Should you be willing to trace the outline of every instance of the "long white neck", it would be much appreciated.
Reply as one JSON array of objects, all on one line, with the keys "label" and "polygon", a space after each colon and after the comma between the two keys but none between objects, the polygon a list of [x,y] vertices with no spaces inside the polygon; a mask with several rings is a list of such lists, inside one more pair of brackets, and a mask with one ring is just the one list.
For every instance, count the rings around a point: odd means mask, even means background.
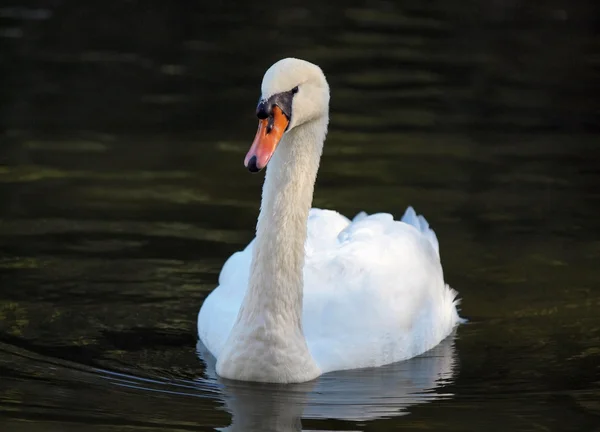
[{"label": "long white neck", "polygon": [[302,331],[303,273],[308,214],[311,207],[314,188],[328,120],[325,116],[295,128],[285,134],[268,166],[265,180],[248,287],[236,321],[217,366],[217,372],[224,377],[261,381],[284,382],[304,381],[319,374],[308,350]]},{"label": "long white neck", "polygon": [[313,121],[289,132],[283,139],[268,166],[263,191],[260,216],[257,225],[257,236],[254,248],[248,291],[242,309],[251,315],[269,313],[282,319],[276,325],[301,329],[303,285],[303,273],[308,214],[312,204],[313,194],[319,164],[326,125]]}]

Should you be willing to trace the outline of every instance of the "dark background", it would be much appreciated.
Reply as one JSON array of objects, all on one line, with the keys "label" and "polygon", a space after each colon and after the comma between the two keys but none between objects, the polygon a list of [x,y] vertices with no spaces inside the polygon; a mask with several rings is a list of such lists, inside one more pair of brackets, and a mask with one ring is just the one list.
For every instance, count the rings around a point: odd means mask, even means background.
[{"label": "dark background", "polygon": [[[592,0],[566,1],[562,0],[368,1],[210,1],[25,1],[11,4],[5,0],[0,15],[2,34],[2,128],[48,133],[85,130],[133,133],[166,132],[202,132],[219,129],[230,136],[252,111],[264,70],[277,59],[296,55],[323,66],[332,87],[332,120],[334,128],[352,130],[358,127],[341,116],[359,113],[377,119],[391,106],[398,111],[374,128],[444,131],[509,130],[572,132],[590,132],[599,130],[600,4]],[[353,102],[366,93],[371,102],[368,109]]]}]

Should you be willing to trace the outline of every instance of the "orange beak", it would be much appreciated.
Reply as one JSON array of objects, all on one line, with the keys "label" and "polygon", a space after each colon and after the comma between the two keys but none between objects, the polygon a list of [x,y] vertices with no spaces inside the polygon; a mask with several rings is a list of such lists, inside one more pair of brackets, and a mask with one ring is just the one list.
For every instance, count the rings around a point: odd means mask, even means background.
[{"label": "orange beak", "polygon": [[272,115],[265,119],[260,120],[257,132],[251,147],[245,158],[244,164],[250,171],[255,173],[265,168],[268,163],[287,128],[289,123],[288,119],[278,106],[274,106]]}]

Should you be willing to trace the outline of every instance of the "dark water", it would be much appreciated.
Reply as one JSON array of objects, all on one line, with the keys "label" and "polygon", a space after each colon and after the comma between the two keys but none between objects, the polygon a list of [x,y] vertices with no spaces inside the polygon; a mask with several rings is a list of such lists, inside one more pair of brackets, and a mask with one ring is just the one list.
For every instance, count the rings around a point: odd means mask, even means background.
[{"label": "dark water", "polygon": [[[172,431],[213,430],[258,431],[315,430],[345,431],[428,430],[469,431],[600,431],[600,138],[598,6],[591,2],[541,1],[534,6],[518,1],[471,2],[362,2],[284,5],[272,2],[187,6],[162,2],[52,3],[0,9],[4,65],[0,183],[0,426],[3,431]],[[449,339],[424,356],[384,368],[331,374],[299,386],[264,386],[220,381],[196,337],[196,315],[205,296],[215,287],[222,262],[252,238],[259,205],[261,177],[248,174],[241,163],[257,126],[253,112],[263,71],[278,57],[302,56],[323,66],[332,87],[332,120],[313,203],[351,216],[361,210],[401,214],[409,203],[424,213],[437,232],[447,281],[461,293],[461,314],[470,320]]]}]

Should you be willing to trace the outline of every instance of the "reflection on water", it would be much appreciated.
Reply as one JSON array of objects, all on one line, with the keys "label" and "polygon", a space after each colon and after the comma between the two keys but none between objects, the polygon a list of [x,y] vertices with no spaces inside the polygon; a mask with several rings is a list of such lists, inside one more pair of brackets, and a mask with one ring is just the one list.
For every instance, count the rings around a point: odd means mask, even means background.
[{"label": "reflection on water", "polygon": [[[222,393],[226,408],[232,415],[232,426],[222,430],[233,431],[302,431],[301,419],[333,419],[360,422],[405,415],[410,406],[452,396],[436,392],[436,388],[451,383],[455,366],[454,336],[450,336],[435,348],[423,355],[408,361],[375,369],[367,369],[329,373],[312,382],[287,386],[263,384],[253,384],[224,380]],[[214,361],[199,341],[198,348],[199,354],[208,364],[207,373],[215,380]]]},{"label": "reflection on water", "polygon": [[[221,404],[231,416],[231,424],[218,429],[232,431],[301,431],[303,422],[331,420],[361,422],[406,415],[410,406],[451,397],[449,393],[439,392],[438,387],[451,384],[455,369],[454,337],[452,336],[428,353],[405,362],[380,368],[340,372],[325,375],[313,382],[288,386],[237,382],[219,379],[214,372],[214,361],[199,342],[198,350],[201,360],[208,364],[201,377],[173,377],[140,375],[141,371],[123,372],[88,366],[36,354],[30,351],[4,345],[0,349],[4,359],[20,362],[19,373],[10,378],[15,385],[12,393],[4,394],[3,409],[10,419],[34,416],[47,421],[59,416],[64,424],[88,423],[91,431],[116,422],[149,429],[166,427],[185,430],[186,421],[197,421],[204,416],[210,417],[211,424],[227,423],[215,409]],[[160,417],[170,414],[187,419],[165,423]],[[89,408],[111,394],[114,399]],[[12,367],[10,362],[1,361],[0,370]],[[53,388],[44,389],[47,382],[54,382]],[[141,395],[146,402],[142,405],[137,404]]]},{"label": "reflection on water", "polygon": [[[1,6],[0,155],[0,429],[11,431],[143,431],[240,430],[307,430],[584,431],[597,429],[600,393],[600,255],[598,119],[598,1],[374,1],[279,3],[267,2],[102,2],[54,2],[44,8]],[[250,176],[241,164],[256,127],[253,114],[262,73],[275,59],[290,55],[304,57],[323,66],[332,87],[331,124],[316,188],[315,206],[336,209],[344,213],[388,211],[399,216],[410,203],[426,216],[438,235],[446,280],[461,293],[461,315],[470,318],[453,339],[417,359],[373,371],[339,372],[305,385],[273,389],[215,379],[209,358],[197,353],[196,316],[204,297],[215,287],[223,261],[253,238],[263,176]]]}]

